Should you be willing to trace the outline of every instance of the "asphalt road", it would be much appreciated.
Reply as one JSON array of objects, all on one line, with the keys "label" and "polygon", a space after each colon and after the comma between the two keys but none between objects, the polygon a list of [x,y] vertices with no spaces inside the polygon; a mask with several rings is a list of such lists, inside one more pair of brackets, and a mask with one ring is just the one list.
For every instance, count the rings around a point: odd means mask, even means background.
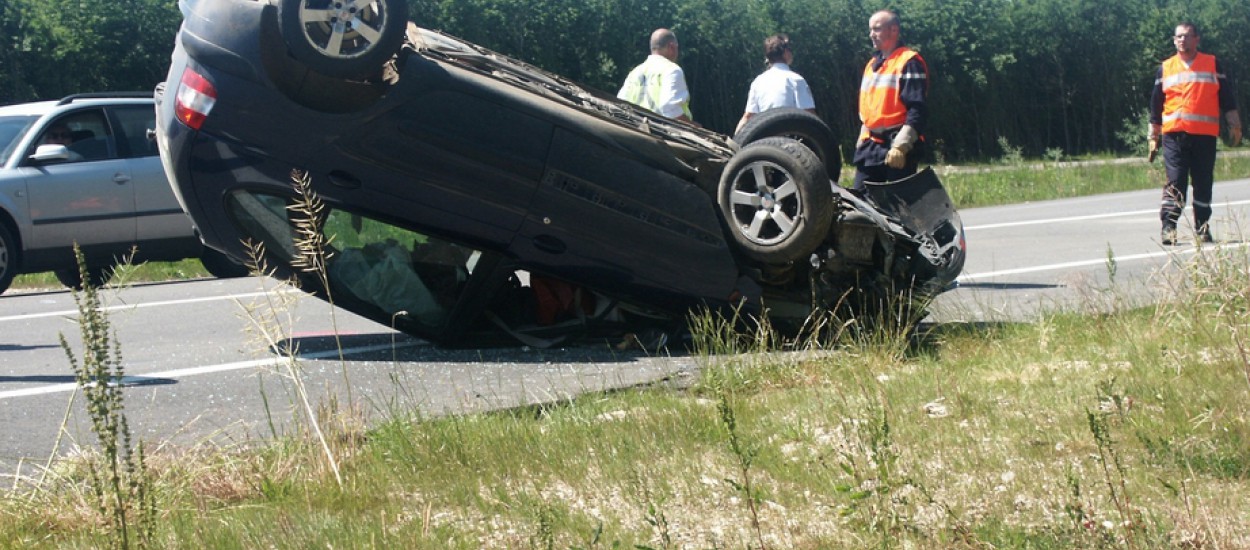
[{"label": "asphalt road", "polygon": [[[1149,190],[961,211],[968,245],[968,259],[957,289],[939,296],[928,322],[1007,322],[1035,320],[1040,313],[1060,310],[1085,311],[1153,303],[1172,287],[1168,280],[1178,274],[1177,264],[1188,260],[1197,250],[1193,239],[1192,214],[1188,208],[1179,229],[1180,246],[1165,246],[1160,243],[1159,191]],[[1250,238],[1250,179],[1216,182],[1212,205],[1214,211],[1211,223],[1218,247],[1243,247]]]},{"label": "asphalt road", "polygon": [[[356,402],[360,418],[369,421],[406,414],[464,413],[559,400],[581,393],[648,383],[667,377],[679,379],[696,367],[691,357],[649,356],[639,351],[617,351],[607,346],[543,350],[526,348],[451,350],[437,348],[297,292],[273,292],[274,280],[246,278],[144,285],[102,293],[124,359],[127,415],[133,435],[152,444],[244,446],[289,429],[303,405],[292,379],[290,358],[271,350],[259,327],[282,327],[274,341],[295,347],[306,393],[316,404]],[[78,357],[82,356],[76,306],[70,293],[61,291],[0,296],[0,480],[15,473],[32,477],[53,452],[64,454],[95,441],[82,408],[81,396],[75,397],[73,370],[58,337],[63,334]],[[336,332],[345,357],[339,358]]]},{"label": "asphalt road", "polygon": [[[290,429],[302,406],[288,369],[297,364],[314,404],[359,402],[359,415],[367,421],[415,412],[422,415],[472,412],[562,399],[576,394],[687,376],[698,367],[696,358],[617,351],[605,346],[541,350],[525,348],[470,350],[441,350],[296,292],[273,292],[274,281],[248,278],[145,285],[103,292],[127,373],[126,412],[133,434],[152,445],[249,445]],[[1157,190],[961,211],[970,253],[959,288],[940,296],[927,323],[1028,321],[1044,311],[1151,303],[1167,288],[1166,273],[1176,273],[1174,262],[1194,254],[1191,230],[1182,230],[1182,246],[1160,245]],[[95,442],[74,389],[72,369],[58,337],[64,335],[77,357],[82,357],[76,308],[70,292],[9,293],[0,298],[0,480],[40,475],[40,467],[50,457]],[[1244,247],[1250,179],[1216,183],[1214,229],[1225,247]],[[298,346],[298,362],[273,351],[258,337],[259,327],[276,324],[258,320],[273,317],[281,328],[277,340]],[[345,351],[340,359],[334,334]]]}]

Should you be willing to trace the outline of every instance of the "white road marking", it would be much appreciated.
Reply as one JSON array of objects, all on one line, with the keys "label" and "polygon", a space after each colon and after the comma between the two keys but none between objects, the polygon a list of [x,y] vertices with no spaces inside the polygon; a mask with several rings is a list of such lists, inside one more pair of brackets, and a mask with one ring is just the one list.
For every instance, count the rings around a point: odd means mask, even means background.
[{"label": "white road marking", "polygon": [[[1002,276],[1084,267],[1099,265],[1105,265],[1109,260],[1105,258],[1093,260],[1086,260],[1011,269],[989,272],[962,275],[957,278],[957,282],[967,282],[972,280],[992,278]],[[1113,256],[1114,262],[1121,263],[1170,256],[1196,253],[1200,248],[1194,247],[1182,249],[1168,250],[1149,253],[1121,256]],[[1242,248],[1250,245],[1250,243],[1230,243],[1211,246],[1216,249],[1231,248]]]},{"label": "white road marking", "polygon": [[[970,226],[965,226],[964,231],[992,229],[1023,226],[1071,222],[1149,214],[1158,215],[1159,209],[1151,210],[1142,210],[1110,213],[1045,219],[1027,220]],[[1250,204],[1250,200],[1214,203],[1211,207],[1216,208],[1222,206],[1234,206],[1246,204]]]},{"label": "white road marking", "polygon": [[[171,300],[109,306],[101,308],[105,312],[177,305],[224,300],[236,300],[267,295],[271,292],[289,292],[280,290],[274,290],[249,293]],[[0,316],[0,322],[24,320],[52,317],[76,317],[79,313],[78,309],[7,316]]]},{"label": "white road marking", "polygon": [[[1016,268],[990,272],[960,275],[955,281],[964,282],[997,277],[1092,266],[1106,264],[1108,258],[1100,258],[1054,264]],[[976,230],[1082,221],[1152,214],[1158,215],[1157,209],[1100,214],[1043,219],[1028,220],[971,226],[965,226],[965,231]],[[1192,254],[1197,248],[1165,250],[1157,252],[1124,256],[1113,256],[1114,262],[1121,263],[1181,254]],[[1250,200],[1240,200],[1238,201],[1226,201],[1212,204],[1212,208],[1227,207],[1250,204]],[[1217,248],[1234,247],[1245,247],[1248,243],[1231,243],[1217,246]]]},{"label": "white road marking", "polygon": [[[290,358],[272,358],[172,370],[124,377],[120,380],[123,385],[139,385],[156,380],[185,378],[200,375],[239,370],[281,366]],[[22,397],[70,392],[77,390],[77,383],[62,383],[25,389],[0,392],[0,400]],[[405,342],[407,343],[383,344],[342,349],[345,356],[423,345],[421,342]],[[339,350],[325,350],[327,351],[299,354],[298,360],[333,358],[338,356]]]}]

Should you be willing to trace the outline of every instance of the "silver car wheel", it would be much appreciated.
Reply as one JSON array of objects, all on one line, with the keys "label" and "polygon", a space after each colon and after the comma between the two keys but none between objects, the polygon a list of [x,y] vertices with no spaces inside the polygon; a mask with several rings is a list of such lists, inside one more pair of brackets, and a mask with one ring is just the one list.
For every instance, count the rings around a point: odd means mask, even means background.
[{"label": "silver car wheel", "polygon": [[15,276],[18,265],[18,256],[17,243],[8,229],[4,224],[0,223],[0,293],[3,293],[8,288]]},{"label": "silver car wheel", "polygon": [[401,47],[406,33],[408,9],[406,0],[278,0],[279,31],[292,57],[314,71],[327,76],[352,80],[367,78],[378,74],[385,63],[397,53]]},{"label": "silver car wheel", "polygon": [[767,137],[745,146],[732,157],[724,169],[718,189],[717,201],[732,238],[744,254],[761,262],[780,265],[807,257],[826,236],[834,215],[834,204],[831,185],[816,154],[796,140],[782,137]]},{"label": "silver car wheel", "polygon": [[314,48],[327,57],[341,59],[358,57],[367,53],[379,44],[388,17],[393,17],[386,10],[386,3],[373,0],[340,0],[324,1],[308,0],[300,4],[299,17],[305,40]]},{"label": "silver car wheel", "polygon": [[746,238],[761,245],[771,245],[785,240],[794,232],[802,209],[802,198],[791,174],[782,167],[770,161],[756,161],[746,166],[736,174],[730,198],[735,223]]}]

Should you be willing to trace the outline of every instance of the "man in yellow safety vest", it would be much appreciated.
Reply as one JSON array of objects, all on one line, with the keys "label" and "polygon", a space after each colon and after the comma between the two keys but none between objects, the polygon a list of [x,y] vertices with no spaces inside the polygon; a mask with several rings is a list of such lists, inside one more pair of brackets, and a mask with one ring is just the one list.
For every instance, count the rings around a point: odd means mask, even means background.
[{"label": "man in yellow safety vest", "polygon": [[676,35],[671,30],[662,28],[654,31],[650,39],[650,54],[646,60],[631,71],[617,95],[618,98],[640,106],[664,116],[693,124],[689,106],[690,96],[682,69],[676,62],[679,55],[679,47]]}]

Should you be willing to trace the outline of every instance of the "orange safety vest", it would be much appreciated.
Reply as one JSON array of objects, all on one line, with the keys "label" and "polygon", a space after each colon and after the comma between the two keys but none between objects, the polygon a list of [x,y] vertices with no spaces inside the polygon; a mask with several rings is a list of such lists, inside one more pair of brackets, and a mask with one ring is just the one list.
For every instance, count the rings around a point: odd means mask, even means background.
[{"label": "orange safety vest", "polygon": [[928,78],[927,66],[917,52],[901,46],[894,50],[877,71],[872,70],[873,60],[869,60],[863,73],[859,97],[859,109],[860,119],[868,131],[859,135],[859,141],[870,138],[879,143],[884,143],[888,132],[902,127],[906,121],[907,108],[900,99],[899,88],[902,80],[921,77],[918,75],[904,73],[904,66],[913,58],[919,59],[925,71],[923,78]]},{"label": "orange safety vest", "polygon": [[1165,95],[1162,117],[1162,129],[1163,133],[1182,132],[1197,135],[1219,136],[1219,84],[1214,55],[1199,53],[1190,65],[1186,65],[1179,55],[1171,57],[1162,64],[1161,84]]}]

